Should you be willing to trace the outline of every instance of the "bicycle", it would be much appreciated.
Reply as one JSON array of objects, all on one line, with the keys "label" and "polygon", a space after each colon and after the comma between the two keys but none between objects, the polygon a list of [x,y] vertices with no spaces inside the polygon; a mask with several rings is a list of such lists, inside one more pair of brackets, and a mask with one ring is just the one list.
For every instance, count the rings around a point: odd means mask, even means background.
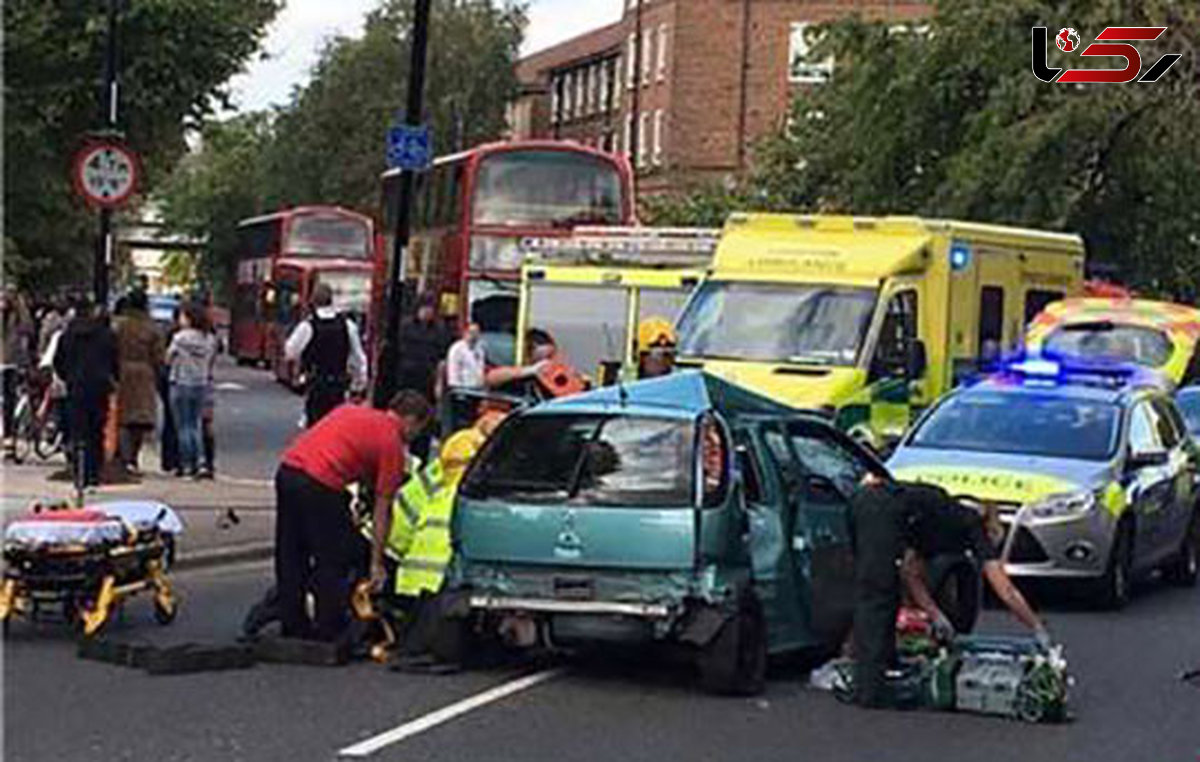
[{"label": "bicycle", "polygon": [[57,403],[52,396],[51,384],[43,384],[28,371],[20,371],[16,383],[16,399],[12,419],[12,431],[5,434],[10,440],[8,455],[15,464],[23,464],[32,453],[45,462],[64,449],[64,438],[56,417],[54,408]]}]

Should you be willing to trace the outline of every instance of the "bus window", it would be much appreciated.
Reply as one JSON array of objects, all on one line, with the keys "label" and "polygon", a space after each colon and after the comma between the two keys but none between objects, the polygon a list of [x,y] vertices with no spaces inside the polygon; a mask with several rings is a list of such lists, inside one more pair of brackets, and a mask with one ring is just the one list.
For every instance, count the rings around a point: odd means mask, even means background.
[{"label": "bus window", "polygon": [[474,201],[474,223],[479,224],[508,225],[537,224],[560,227],[584,224],[620,224],[622,220],[622,181],[616,166],[600,157],[564,151],[542,150],[526,150],[495,154],[485,158],[480,167]]},{"label": "bus window", "polygon": [[288,235],[287,253],[294,255],[301,255],[369,259],[371,252],[370,229],[368,224],[362,220],[334,214],[306,214],[297,216],[292,220]]}]

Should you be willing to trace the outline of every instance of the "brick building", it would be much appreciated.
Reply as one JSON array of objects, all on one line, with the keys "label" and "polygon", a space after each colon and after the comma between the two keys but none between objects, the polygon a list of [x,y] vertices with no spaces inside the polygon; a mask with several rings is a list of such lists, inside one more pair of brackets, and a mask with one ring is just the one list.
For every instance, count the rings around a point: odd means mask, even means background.
[{"label": "brick building", "polygon": [[521,59],[516,66],[521,89],[510,110],[513,138],[567,138],[609,150],[627,152],[640,173],[640,190],[653,193],[684,188],[698,181],[721,179],[746,167],[753,142],[783,126],[796,88],[821,86],[835,63],[808,61],[809,26],[857,13],[868,19],[898,24],[918,20],[932,11],[930,3],[901,0],[625,0],[621,20]]}]

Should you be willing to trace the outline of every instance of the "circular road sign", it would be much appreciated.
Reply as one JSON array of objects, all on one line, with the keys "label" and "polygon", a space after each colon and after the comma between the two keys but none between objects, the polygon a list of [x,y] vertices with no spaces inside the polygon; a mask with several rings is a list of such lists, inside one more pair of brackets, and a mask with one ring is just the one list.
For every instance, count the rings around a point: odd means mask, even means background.
[{"label": "circular road sign", "polygon": [[116,207],[124,203],[135,190],[138,179],[138,165],[136,156],[132,151],[121,144],[109,141],[100,141],[89,144],[76,155],[72,175],[76,187],[89,203],[104,207]]}]

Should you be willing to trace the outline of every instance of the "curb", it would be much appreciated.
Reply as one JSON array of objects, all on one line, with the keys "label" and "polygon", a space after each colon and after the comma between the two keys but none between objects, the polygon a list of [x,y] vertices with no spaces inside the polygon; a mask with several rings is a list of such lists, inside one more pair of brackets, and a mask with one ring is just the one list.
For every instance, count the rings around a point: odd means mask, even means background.
[{"label": "curb", "polygon": [[173,571],[187,571],[268,559],[274,555],[274,542],[255,542],[236,545],[211,548],[181,554],[171,567]]}]

